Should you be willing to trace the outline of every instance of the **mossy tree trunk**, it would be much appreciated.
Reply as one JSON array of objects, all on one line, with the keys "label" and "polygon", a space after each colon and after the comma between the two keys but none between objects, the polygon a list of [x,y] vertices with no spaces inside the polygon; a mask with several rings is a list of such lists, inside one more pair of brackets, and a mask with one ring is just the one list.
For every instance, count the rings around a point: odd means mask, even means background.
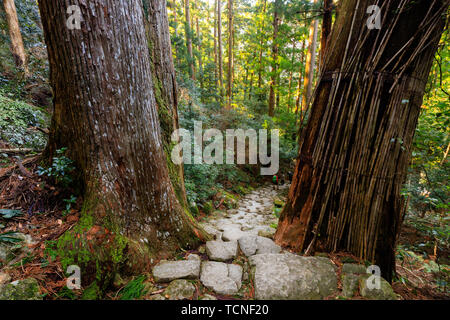
[{"label": "mossy tree trunk", "polygon": [[173,60],[171,46],[167,10],[165,1],[148,0],[143,0],[146,25],[146,32],[149,45],[153,85],[153,89],[155,96],[161,130],[161,137],[169,171],[169,175],[178,199],[183,206],[187,208],[186,190],[185,189],[183,164],[177,165],[171,161],[171,148],[173,145],[171,138],[174,131],[179,128],[178,117],[178,102],[176,77]]},{"label": "mossy tree trunk", "polygon": [[178,202],[168,174],[167,160],[165,156],[152,81],[151,63],[144,25],[142,2],[136,1],[90,0],[89,4],[81,0],[74,0],[70,4],[79,6],[82,15],[81,30],[69,30],[66,26],[67,2],[62,0],[50,1],[39,1],[49,59],[54,108],[47,151],[52,156],[57,148],[68,147],[68,156],[75,161],[84,202],[80,224],[62,238],[66,243],[58,243],[65,264],[78,264],[83,267],[82,272],[96,275],[104,280],[122,262],[126,261],[133,270],[145,269],[151,262],[150,257],[166,256],[180,247],[193,247],[204,235]]},{"label": "mossy tree trunk", "polygon": [[340,3],[339,14],[331,35],[330,45],[325,53],[324,64],[318,83],[306,129],[302,133],[297,164],[286,204],[281,214],[275,239],[278,244],[309,253],[317,248],[331,252],[341,250],[350,252],[379,266],[383,277],[391,282],[395,266],[395,246],[405,202],[400,193],[411,154],[412,141],[418,118],[427,79],[445,22],[445,15],[450,0],[424,0],[416,1],[386,0],[381,7],[381,29],[369,29],[366,25],[367,18],[366,9],[374,3],[370,0],[348,0]]}]

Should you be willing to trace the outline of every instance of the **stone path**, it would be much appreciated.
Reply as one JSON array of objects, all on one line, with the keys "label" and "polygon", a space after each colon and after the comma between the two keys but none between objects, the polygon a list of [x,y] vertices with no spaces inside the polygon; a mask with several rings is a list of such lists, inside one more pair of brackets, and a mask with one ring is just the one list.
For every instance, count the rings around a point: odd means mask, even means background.
[{"label": "stone path", "polygon": [[[154,300],[173,299],[191,299],[197,289],[191,281],[200,282],[206,290],[202,290],[201,299],[212,300],[217,298],[207,292],[222,295],[236,295],[243,299],[243,292],[250,283],[254,286],[254,298],[259,299],[323,299],[335,293],[348,299],[358,294],[369,299],[397,299],[388,282],[381,278],[381,289],[374,290],[369,288],[366,281],[369,276],[364,266],[352,264],[344,264],[341,270],[341,278],[342,292],[338,291],[338,268],[329,258],[317,256],[311,257],[302,256],[285,251],[272,240],[278,220],[273,213],[273,205],[279,192],[288,187],[286,184],[277,191],[271,186],[266,186],[252,192],[241,199],[238,203],[237,209],[230,209],[225,212],[216,211],[200,224],[215,238],[198,249],[201,256],[191,253],[185,260],[171,261],[161,260],[152,270],[154,281],[166,287],[163,292],[149,297]],[[36,280],[31,278],[12,282],[8,275],[0,272],[0,300],[19,299],[41,299]],[[0,248],[0,261],[13,250],[3,244]]]},{"label": "stone path", "polygon": [[[272,186],[263,187],[248,194],[239,201],[237,209],[230,209],[225,212],[217,211],[212,214],[201,224],[207,232],[213,235],[215,239],[207,242],[204,249],[207,257],[202,260],[200,256],[192,254],[184,261],[162,261],[153,268],[154,280],[158,283],[171,282],[163,295],[156,295],[150,299],[169,299],[186,298],[186,293],[193,292],[192,282],[177,279],[188,279],[200,281],[204,287],[220,295],[237,295],[243,286],[243,282],[251,277],[254,286],[256,299],[323,299],[338,292],[338,283],[337,266],[328,258],[319,256],[309,257],[302,256],[285,251],[272,240],[278,220],[273,213],[274,201],[280,191],[289,187],[285,185],[280,187],[279,191],[274,190]],[[363,282],[367,277],[364,266],[352,264],[344,264],[341,279],[344,291],[338,294],[349,299],[360,291],[360,295],[375,299],[396,299],[395,295],[389,285],[382,279],[382,289],[368,292]],[[204,298],[210,300],[216,298],[206,293]]]}]

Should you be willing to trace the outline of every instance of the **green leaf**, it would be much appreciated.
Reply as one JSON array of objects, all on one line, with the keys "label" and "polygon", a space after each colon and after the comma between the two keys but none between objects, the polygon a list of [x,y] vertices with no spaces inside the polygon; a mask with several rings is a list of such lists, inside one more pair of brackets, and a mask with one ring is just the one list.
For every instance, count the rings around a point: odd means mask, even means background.
[{"label": "green leaf", "polygon": [[22,211],[18,210],[8,209],[0,209],[0,216],[1,216],[6,219],[10,219],[14,217],[19,216],[23,214]]}]

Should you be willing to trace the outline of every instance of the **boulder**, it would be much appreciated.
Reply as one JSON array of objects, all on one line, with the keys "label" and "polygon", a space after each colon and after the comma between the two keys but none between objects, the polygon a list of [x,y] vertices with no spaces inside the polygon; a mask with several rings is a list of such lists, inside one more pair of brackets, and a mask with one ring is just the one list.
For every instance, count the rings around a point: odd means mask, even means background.
[{"label": "boulder", "polygon": [[242,267],[238,265],[231,264],[227,264],[220,262],[207,261],[209,262],[203,262],[202,265],[200,279],[203,285],[209,289],[214,291],[219,294],[227,295],[231,295],[236,294],[239,290],[241,286],[242,274]]},{"label": "boulder", "polygon": [[201,261],[193,259],[194,260],[172,261],[167,261],[163,260],[154,267],[152,271],[154,279],[157,283],[165,282],[169,282],[173,280],[180,279],[198,279],[200,271],[200,267]]},{"label": "boulder", "polygon": [[187,280],[173,280],[169,285],[164,292],[164,295],[168,297],[169,300],[179,300],[188,299],[192,297],[195,291],[195,287],[192,283]]},{"label": "boulder", "polygon": [[6,285],[0,286],[0,300],[42,300],[42,296],[41,296],[38,283],[36,279],[32,278],[26,278],[28,279],[14,281]]},{"label": "boulder", "polygon": [[250,257],[249,261],[252,268],[252,274],[254,278],[255,294],[256,299],[271,300],[301,300],[322,299],[328,296],[337,290],[337,282],[336,269],[330,260],[325,258],[311,257],[304,257],[289,253],[278,254],[269,253],[265,254],[258,254]]},{"label": "boulder", "polygon": [[383,278],[379,276],[380,284],[379,288],[369,289],[368,285],[373,279],[368,280],[371,275],[364,275],[359,278],[359,282],[360,292],[361,296],[371,300],[397,300],[397,297],[392,288],[390,284]]}]

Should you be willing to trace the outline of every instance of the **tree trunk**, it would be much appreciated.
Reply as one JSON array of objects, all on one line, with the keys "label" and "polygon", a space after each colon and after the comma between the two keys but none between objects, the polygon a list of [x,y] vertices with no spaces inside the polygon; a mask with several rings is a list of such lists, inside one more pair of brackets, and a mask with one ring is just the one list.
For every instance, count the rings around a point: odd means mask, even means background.
[{"label": "tree trunk", "polygon": [[227,109],[231,109],[232,98],[233,80],[233,67],[234,69],[233,60],[233,0],[228,0],[228,66],[227,89]]},{"label": "tree trunk", "polygon": [[221,27],[222,15],[221,9],[222,5],[221,0],[217,0],[218,5],[217,8],[217,17],[218,17],[217,21],[218,35],[218,51],[219,83],[219,90],[220,96],[224,97],[223,96],[223,69],[222,48],[222,25]]},{"label": "tree trunk", "polygon": [[[142,3],[133,1],[91,0],[88,7],[82,0],[73,0],[71,4],[80,6],[82,17],[81,30],[69,30],[66,26],[66,0],[53,1],[39,1],[49,59],[54,108],[47,152],[51,157],[57,148],[68,147],[68,157],[74,160],[78,175],[75,179],[81,187],[84,203],[79,224],[60,238],[58,243],[64,264],[78,264],[82,271],[102,278],[102,282],[111,281],[110,276],[123,261],[132,270],[144,269],[153,261],[147,258],[167,256],[179,247],[193,247],[204,235],[179,204],[170,180],[162,142],[153,85],[148,44],[145,34]],[[172,55],[168,54],[163,59],[169,59]],[[164,65],[172,65],[167,60]],[[162,10],[155,14],[162,15]]]},{"label": "tree trunk", "polygon": [[[309,33],[309,37],[308,41],[309,45],[309,48],[306,59],[305,71],[304,82],[304,89],[302,101],[302,117],[304,117],[310,102],[312,92],[312,88],[314,76],[315,62],[317,43],[318,24],[318,20],[314,19],[311,23]],[[318,0],[313,0],[315,4]]]},{"label": "tree trunk", "polygon": [[322,67],[324,62],[325,53],[327,49],[328,39],[331,32],[332,24],[332,12],[333,0],[324,0],[323,9],[323,17],[321,35],[321,44],[319,64],[319,71]]},{"label": "tree trunk", "polygon": [[186,40],[186,44],[188,52],[188,60],[190,79],[195,80],[196,79],[195,74],[195,70],[193,53],[192,44],[191,31],[190,10],[190,4],[189,0],[184,0],[185,2],[185,16],[186,22],[185,20],[186,26],[185,24]]},{"label": "tree trunk", "polygon": [[202,53],[202,43],[200,31],[199,26],[199,21],[197,17],[196,20],[196,29],[198,44],[197,49],[198,47],[198,55],[199,69],[200,83],[200,87],[203,88],[203,72]]},{"label": "tree trunk", "polygon": [[[260,43],[259,58],[258,77],[258,88],[261,89],[262,85],[262,76],[263,66],[262,62],[263,48],[264,36],[264,32],[265,20],[263,20],[263,22],[262,26],[260,30]],[[267,3],[267,0],[264,0],[263,13],[263,15],[265,15]]]},{"label": "tree trunk", "polygon": [[304,64],[305,52],[304,54],[305,46],[305,39],[302,43],[301,56],[301,61],[299,69],[299,75],[298,84],[296,101],[295,114],[297,115],[300,108],[300,99],[302,94],[301,87],[303,72],[302,73],[302,68]]},{"label": "tree trunk", "polygon": [[291,109],[291,99],[292,89],[293,71],[293,67],[295,59],[295,55],[296,43],[295,38],[293,38],[292,43],[292,47],[291,64],[289,74],[288,94],[288,110],[290,113]]},{"label": "tree trunk", "polygon": [[184,170],[182,164],[178,165],[174,164],[171,160],[171,150],[170,148],[173,144],[171,139],[173,132],[179,128],[177,107],[178,103],[176,77],[173,62],[169,29],[167,11],[165,1],[149,0],[143,0],[146,8],[148,7],[146,19],[146,32],[149,45],[152,71],[152,80],[158,114],[161,130],[161,136],[171,181],[178,199],[184,208],[188,208],[187,203],[186,192],[184,182]]},{"label": "tree trunk", "polygon": [[449,0],[405,2],[400,0],[385,0],[382,9],[382,28],[370,30],[366,27],[366,8],[373,3],[369,0],[350,0],[340,3],[339,16],[333,28],[329,49],[325,55],[325,63],[316,91],[306,129],[302,133],[297,164],[286,204],[281,214],[275,239],[278,244],[311,253],[316,247],[331,252],[341,250],[348,251],[379,266],[383,277],[390,282],[395,268],[395,243],[401,222],[401,213],[405,202],[400,193],[411,154],[412,140],[417,122],[427,79],[444,25],[443,16],[449,6]]},{"label": "tree trunk", "polygon": [[10,49],[12,54],[14,58],[16,67],[23,69],[26,77],[30,76],[29,75],[28,67],[27,62],[27,58],[20,30],[17,14],[16,8],[14,0],[3,0],[4,7],[10,36],[11,45]]},{"label": "tree trunk", "polygon": [[274,87],[278,84],[276,83],[277,75],[277,68],[278,50],[278,46],[277,41],[279,22],[279,4],[278,0],[276,0],[274,4],[273,28],[272,52],[272,63],[271,78],[269,91],[268,110],[268,114],[270,117],[274,117],[275,95]]},{"label": "tree trunk", "polygon": [[214,3],[214,81],[216,88],[218,85],[218,61],[217,42],[217,4],[218,0],[215,0]]}]

